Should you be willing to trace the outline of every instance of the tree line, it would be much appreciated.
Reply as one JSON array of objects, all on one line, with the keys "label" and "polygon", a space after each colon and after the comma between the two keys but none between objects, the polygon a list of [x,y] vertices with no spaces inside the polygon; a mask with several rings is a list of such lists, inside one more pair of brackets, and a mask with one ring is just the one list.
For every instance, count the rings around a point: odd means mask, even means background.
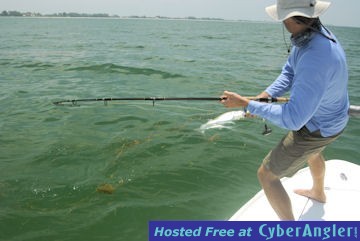
[{"label": "tree line", "polygon": [[9,11],[7,11],[5,10],[0,13],[0,16],[9,16],[20,17],[25,16],[29,17],[33,16],[40,17],[120,17],[116,15],[109,16],[111,15],[104,13],[86,14],[88,13],[75,13],[71,12],[69,13],[65,12],[59,13],[49,14],[45,14],[30,12]]},{"label": "tree line", "polygon": [[177,18],[161,16],[150,17],[144,16],[134,16],[136,15],[131,16],[121,17],[117,15],[111,15],[104,13],[86,14],[88,13],[77,13],[71,12],[69,13],[65,12],[49,14],[44,14],[32,12],[7,11],[5,10],[0,13],[0,17],[3,16],[24,17],[98,17],[105,18],[109,17],[114,18],[141,18],[162,19],[179,19],[200,20],[223,20],[225,19],[217,18],[199,18],[191,16],[183,18]]}]

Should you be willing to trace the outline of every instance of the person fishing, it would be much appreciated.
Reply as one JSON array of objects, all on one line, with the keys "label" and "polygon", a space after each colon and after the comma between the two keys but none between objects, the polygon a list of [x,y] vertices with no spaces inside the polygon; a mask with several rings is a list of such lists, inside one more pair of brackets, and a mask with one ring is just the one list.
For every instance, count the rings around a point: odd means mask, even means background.
[{"label": "person fishing", "polygon": [[348,71],[345,53],[335,35],[323,26],[319,18],[329,7],[330,2],[311,0],[277,0],[277,4],[267,7],[266,11],[273,19],[281,21],[291,35],[292,48],[286,63],[283,67],[281,73],[274,82],[258,95],[258,98],[279,97],[290,91],[290,100],[286,103],[279,105],[257,102],[246,98],[234,92],[224,91],[221,102],[226,107],[245,107],[252,114],[262,117],[278,126],[289,130],[288,134],[266,155],[256,174],[270,204],[281,220],[294,220],[290,198],[280,181],[282,177],[291,176],[308,162],[314,185],[309,189],[303,189],[293,190],[298,194],[313,199],[322,203],[326,203],[326,195],[324,191],[325,161],[323,154],[324,148],[337,139],[346,127],[348,120],[349,99],[347,87],[348,81]]}]

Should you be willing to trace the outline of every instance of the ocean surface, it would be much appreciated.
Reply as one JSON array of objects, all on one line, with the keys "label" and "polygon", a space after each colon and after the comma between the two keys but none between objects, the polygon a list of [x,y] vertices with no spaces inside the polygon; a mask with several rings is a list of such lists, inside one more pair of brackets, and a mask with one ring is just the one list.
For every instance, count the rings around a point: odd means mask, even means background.
[{"label": "ocean surface", "polygon": [[[201,125],[229,110],[216,101],[164,101],[153,103],[149,101],[92,102],[73,107],[67,106],[56,106],[51,102],[65,99],[119,97],[219,97],[224,90],[235,91],[243,95],[257,95],[277,77],[287,57],[281,24],[247,22],[134,19],[8,18],[1,17],[0,25],[0,241],[43,241],[116,240],[137,241],[148,240],[148,220],[226,220],[260,189],[255,173],[262,159],[287,131],[270,124],[273,134],[263,137],[264,120],[258,119],[238,120],[227,128],[198,131]],[[337,27],[329,26],[341,42],[347,54],[350,74],[349,92],[352,105],[360,105],[360,28]],[[360,164],[359,153],[360,118],[352,118],[341,138],[325,150],[326,159],[342,159]],[[287,32],[284,38],[289,42]]]}]

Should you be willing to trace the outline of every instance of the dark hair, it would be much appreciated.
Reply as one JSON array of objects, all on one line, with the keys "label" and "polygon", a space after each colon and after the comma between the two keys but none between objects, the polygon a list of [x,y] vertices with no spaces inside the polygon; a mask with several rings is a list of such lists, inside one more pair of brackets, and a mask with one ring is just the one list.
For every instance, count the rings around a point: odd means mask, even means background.
[{"label": "dark hair", "polygon": [[[309,18],[301,16],[294,16],[293,19],[297,22],[301,22],[299,23],[304,24],[309,28],[305,31],[313,31],[318,33],[322,35],[333,42],[336,43],[336,41],[335,39],[331,37],[331,33],[330,32],[321,22],[319,18],[320,17],[314,18]],[[321,32],[321,28],[323,27],[325,29],[328,34],[328,36]]]},{"label": "dark hair", "polygon": [[293,16],[294,20],[303,24],[308,25],[308,26],[316,29],[319,30],[321,29],[321,23],[319,18],[318,17],[316,18],[309,18],[301,16]]}]

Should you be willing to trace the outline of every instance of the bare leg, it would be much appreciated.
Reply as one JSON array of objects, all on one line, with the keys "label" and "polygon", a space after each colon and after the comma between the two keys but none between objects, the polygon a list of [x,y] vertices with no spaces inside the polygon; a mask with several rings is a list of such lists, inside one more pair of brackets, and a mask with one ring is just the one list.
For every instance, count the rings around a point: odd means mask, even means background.
[{"label": "bare leg", "polygon": [[294,190],[295,193],[315,200],[319,202],[324,203],[326,202],[326,196],[324,190],[325,165],[325,160],[322,154],[320,153],[313,156],[308,160],[308,164],[310,169],[313,180],[313,185],[311,189],[300,189]]},{"label": "bare leg", "polygon": [[270,204],[281,220],[294,220],[294,218],[292,210],[291,201],[286,191],[280,181],[278,177],[268,170],[267,170],[262,164],[258,170],[258,178],[262,186],[265,193]]}]

